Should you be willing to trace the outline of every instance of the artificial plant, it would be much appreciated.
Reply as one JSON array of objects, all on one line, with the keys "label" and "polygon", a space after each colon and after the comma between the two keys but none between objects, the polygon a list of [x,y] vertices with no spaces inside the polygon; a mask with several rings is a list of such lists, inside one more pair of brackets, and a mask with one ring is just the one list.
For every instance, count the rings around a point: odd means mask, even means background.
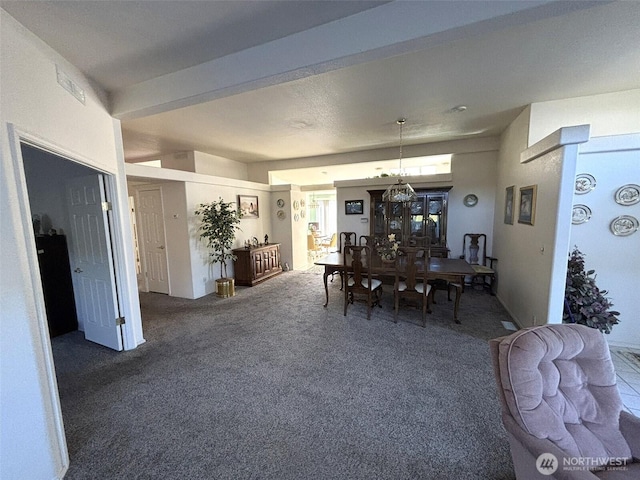
[{"label": "artificial plant", "polygon": [[195,214],[202,217],[199,229],[199,236],[206,242],[207,246],[211,249],[210,256],[211,263],[220,263],[221,278],[227,278],[226,260],[236,260],[237,258],[229,251],[233,245],[236,230],[240,230],[239,224],[243,214],[236,208],[234,203],[228,202],[224,202],[222,198],[218,200],[207,204],[206,203],[200,204]]},{"label": "artificial plant", "polygon": [[576,323],[599,329],[603,333],[610,333],[613,325],[620,323],[617,317],[621,313],[609,309],[614,305],[606,296],[608,292],[597,287],[595,280],[595,270],[586,271],[584,254],[575,247],[569,256],[565,292],[565,307],[563,318],[563,323]]}]

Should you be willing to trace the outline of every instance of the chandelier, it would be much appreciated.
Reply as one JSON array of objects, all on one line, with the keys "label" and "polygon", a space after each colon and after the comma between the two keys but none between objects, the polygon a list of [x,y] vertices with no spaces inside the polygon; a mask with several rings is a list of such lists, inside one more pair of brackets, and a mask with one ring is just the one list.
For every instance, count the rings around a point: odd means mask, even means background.
[{"label": "chandelier", "polygon": [[398,182],[388,187],[383,194],[382,199],[386,202],[400,202],[405,203],[417,200],[417,196],[410,184],[404,182],[401,177],[402,173],[402,166],[403,126],[405,122],[404,118],[397,120],[400,130],[400,147],[399,156],[400,168]]},{"label": "chandelier", "polygon": [[316,199],[315,194],[312,194],[311,203],[310,201],[309,208],[312,209],[317,209],[319,208],[319,204]]}]

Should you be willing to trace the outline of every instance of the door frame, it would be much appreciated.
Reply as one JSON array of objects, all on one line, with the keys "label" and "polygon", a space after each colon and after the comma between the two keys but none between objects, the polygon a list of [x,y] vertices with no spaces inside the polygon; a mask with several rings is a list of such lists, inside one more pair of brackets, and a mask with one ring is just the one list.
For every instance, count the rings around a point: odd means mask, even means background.
[{"label": "door frame", "polygon": [[[67,160],[91,169],[104,176],[106,193],[113,208],[108,212],[110,237],[113,255],[115,287],[118,308],[127,319],[121,330],[124,350],[131,350],[144,343],[137,288],[135,281],[133,290],[130,276],[135,280],[135,264],[132,252],[125,251],[125,247],[132,243],[125,238],[131,233],[123,226],[129,225],[129,219],[125,217],[123,224],[123,215],[128,215],[128,203],[122,207],[118,188],[117,173],[124,175],[124,171],[112,172],[99,167],[90,159],[35,134],[19,128],[12,124],[7,124],[12,159],[13,175],[17,191],[18,205],[22,219],[22,230],[27,244],[34,247],[25,249],[29,265],[32,290],[36,306],[40,337],[46,352],[45,358],[51,355],[51,350],[43,292],[40,278],[34,232],[30,221],[31,213],[21,148],[21,143],[25,143]],[[52,366],[52,374],[55,381],[55,374]],[[126,190],[126,179],[123,175],[125,188]],[[128,274],[131,266],[131,275]]]}]

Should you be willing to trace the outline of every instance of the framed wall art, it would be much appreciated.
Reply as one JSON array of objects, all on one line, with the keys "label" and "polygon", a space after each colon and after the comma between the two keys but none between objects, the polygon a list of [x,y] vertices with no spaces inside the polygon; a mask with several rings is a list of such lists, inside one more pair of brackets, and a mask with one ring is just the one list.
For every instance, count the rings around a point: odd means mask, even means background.
[{"label": "framed wall art", "polygon": [[512,225],[513,224],[514,210],[514,196],[515,186],[510,186],[505,189],[505,196],[504,219],[504,223]]},{"label": "framed wall art", "polygon": [[520,187],[520,197],[519,208],[518,223],[534,225],[536,203],[537,185],[530,185],[532,186]]},{"label": "framed wall art", "polygon": [[238,195],[238,205],[244,219],[255,219],[259,218],[258,196]]},{"label": "framed wall art", "polygon": [[346,200],[345,203],[345,215],[362,215],[364,212],[364,200]]}]

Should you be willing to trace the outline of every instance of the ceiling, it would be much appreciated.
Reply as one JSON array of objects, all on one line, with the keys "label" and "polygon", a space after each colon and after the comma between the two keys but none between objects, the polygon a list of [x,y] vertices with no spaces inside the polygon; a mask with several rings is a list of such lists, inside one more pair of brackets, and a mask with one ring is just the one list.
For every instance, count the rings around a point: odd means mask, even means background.
[{"label": "ceiling", "polygon": [[[476,1],[465,2],[280,1],[1,1],[1,7],[111,94],[113,116],[122,120],[125,155],[128,162],[183,150],[197,150],[247,163],[291,159],[332,159],[347,153],[399,146],[397,119],[405,116],[404,141],[406,145],[497,135],[530,103],[640,88],[640,2]],[[454,110],[459,104],[467,107],[462,113]]]}]

